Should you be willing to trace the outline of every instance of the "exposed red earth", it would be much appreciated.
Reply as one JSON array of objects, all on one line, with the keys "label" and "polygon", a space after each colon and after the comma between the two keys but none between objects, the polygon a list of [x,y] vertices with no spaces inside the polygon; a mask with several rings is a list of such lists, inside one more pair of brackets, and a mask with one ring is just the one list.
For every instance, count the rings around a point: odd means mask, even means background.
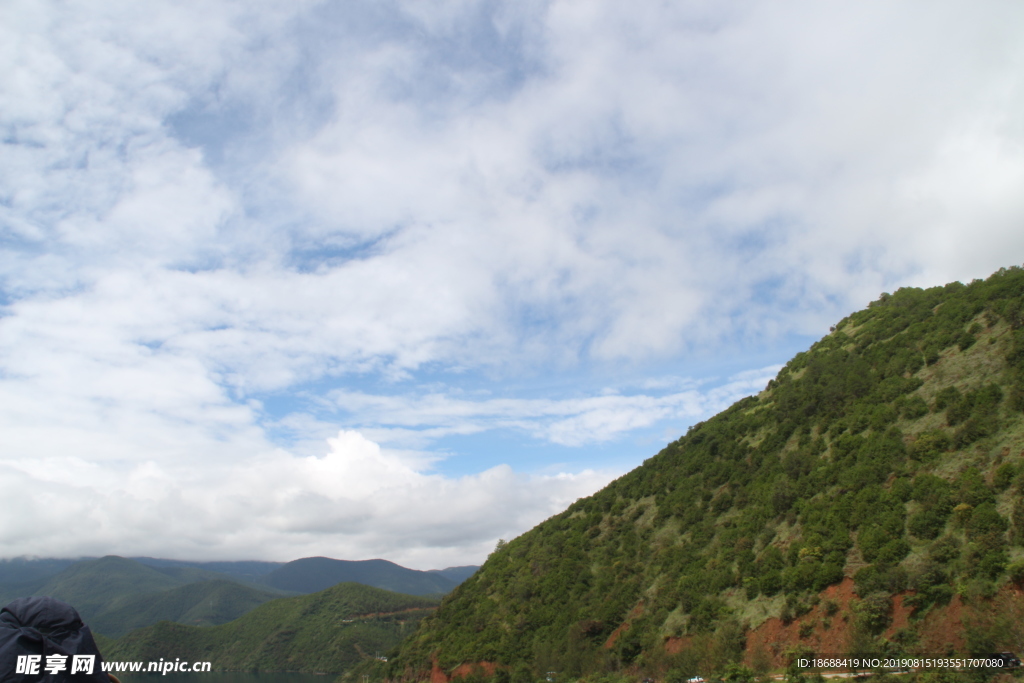
[{"label": "exposed red earth", "polygon": [[465,677],[475,672],[479,672],[488,677],[492,676],[499,667],[496,663],[484,661],[472,663],[463,663],[458,666],[448,675],[440,668],[435,657],[432,662],[432,667],[430,677],[430,683],[448,683],[453,680]]},{"label": "exposed red earth", "polygon": [[[849,651],[854,622],[853,603],[858,598],[853,579],[847,577],[842,582],[829,587],[820,593],[818,602],[810,611],[785,625],[780,618],[770,618],[747,632],[745,663],[749,666],[761,665],[777,671],[788,666],[788,654],[801,649],[824,654],[845,654]],[[965,628],[972,624],[1001,617],[1024,628],[1024,593],[1019,586],[1007,585],[989,601],[968,605],[956,594],[947,605],[931,608],[919,622],[912,622],[912,609],[904,603],[914,592],[907,592],[895,595],[892,602],[891,623],[882,635],[889,640],[903,629],[913,629],[918,635],[918,644],[911,649],[922,653],[935,654],[963,652]],[[491,676],[501,665],[487,661],[463,663],[448,673],[441,669],[435,657],[432,663],[429,683],[448,683],[476,672]],[[613,648],[619,637],[629,629],[632,621],[643,614],[644,606],[641,602],[629,614],[624,622],[612,632],[604,644],[605,649]],[[667,654],[677,654],[692,644],[692,637],[668,637],[663,645]]]},{"label": "exposed red earth", "polygon": [[636,619],[642,615],[644,611],[644,602],[642,599],[628,614],[625,621],[610,634],[603,646],[606,649],[612,649],[620,636],[630,628],[632,620]]},{"label": "exposed red earth", "polygon": [[[771,669],[786,667],[786,653],[800,649],[827,654],[843,654],[849,652],[854,617],[851,603],[857,597],[852,579],[846,578],[839,584],[831,586],[821,593],[819,603],[808,612],[787,625],[777,618],[771,618],[748,632],[745,660],[748,665],[767,656]],[[890,625],[882,635],[891,640],[901,629],[911,629],[918,634],[918,643],[910,649],[923,653],[940,654],[965,651],[965,629],[969,626],[1002,617],[1010,624],[1024,624],[1024,593],[1019,587],[1010,585],[1003,588],[990,600],[968,605],[956,594],[947,605],[932,607],[916,624],[911,621],[912,611],[904,601],[914,593],[908,592],[894,596]],[[834,601],[838,607],[830,618],[825,613],[827,600]],[[672,653],[683,648],[670,640],[665,647]]]}]

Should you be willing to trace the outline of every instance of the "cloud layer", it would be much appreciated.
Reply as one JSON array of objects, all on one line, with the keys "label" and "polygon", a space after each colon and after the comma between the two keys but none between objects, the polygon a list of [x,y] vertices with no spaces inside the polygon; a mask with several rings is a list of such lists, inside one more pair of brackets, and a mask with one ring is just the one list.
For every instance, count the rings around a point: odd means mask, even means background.
[{"label": "cloud layer", "polygon": [[[498,536],[515,534],[620,472],[601,463],[556,477],[498,467],[455,478],[434,471],[446,438],[511,430],[526,442],[578,449],[617,443],[650,429],[679,428],[762,386],[767,370],[727,379],[736,369],[782,362],[761,352],[810,339],[887,288],[969,279],[1024,260],[1024,39],[1024,10],[1018,2],[719,3],[467,2],[221,2],[8,2],[0,10],[0,122],[4,163],[0,164],[0,484],[32,512],[0,533],[0,554],[148,553],[200,557],[372,556],[429,564],[475,561]],[[62,536],[60,519],[93,520],[78,540]],[[575,391],[548,391],[551,378],[588,377]],[[759,360],[738,364],[728,356],[749,353]]]},{"label": "cloud layer", "polygon": [[258,558],[283,561],[313,555],[352,558],[385,557],[412,567],[451,566],[484,558],[498,538],[515,536],[611,480],[608,472],[526,476],[504,465],[459,478],[425,474],[395,454],[389,454],[354,431],[344,431],[330,440],[326,455],[297,458],[285,452],[266,453],[240,462],[210,462],[196,468],[154,458],[120,470],[74,458],[5,460],[0,486],[6,501],[20,515],[6,518],[0,531],[3,555],[80,556],[103,552],[212,559]]}]

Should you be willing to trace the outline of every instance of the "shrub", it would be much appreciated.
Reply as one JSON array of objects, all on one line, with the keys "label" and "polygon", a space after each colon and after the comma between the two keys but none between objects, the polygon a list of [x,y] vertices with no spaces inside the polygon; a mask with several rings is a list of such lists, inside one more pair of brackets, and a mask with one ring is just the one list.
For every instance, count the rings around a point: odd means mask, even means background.
[{"label": "shrub", "polygon": [[978,572],[982,575],[994,579],[1000,575],[1007,567],[1008,557],[1006,550],[1001,548],[990,550],[983,554],[978,565]]},{"label": "shrub", "polygon": [[[1011,537],[1014,543],[1018,545],[1024,544],[1024,498],[1018,498],[1015,502],[1011,513],[1012,529]],[[1024,475],[1023,473],[1018,479]]]},{"label": "shrub", "polygon": [[905,570],[900,567],[877,564],[865,567],[858,571],[854,577],[858,594],[865,595],[870,592],[879,591],[893,594],[901,591],[906,588],[908,578]]},{"label": "shrub", "polygon": [[858,539],[858,545],[865,560],[869,562],[874,562],[878,556],[879,551],[890,539],[892,536],[879,526],[872,526],[861,530]]},{"label": "shrub", "polygon": [[900,537],[889,541],[879,549],[876,559],[879,563],[892,564],[896,564],[904,558],[910,552],[910,547],[908,543]]},{"label": "shrub", "polygon": [[958,348],[963,351],[971,347],[976,342],[976,337],[968,331],[966,330],[960,334],[957,340]]},{"label": "shrub", "polygon": [[782,580],[781,573],[777,570],[770,570],[760,577],[758,583],[761,593],[769,597],[773,596],[781,590],[782,586]]},{"label": "shrub", "polygon": [[872,634],[876,635],[884,631],[890,622],[891,602],[890,594],[879,590],[866,595],[863,599],[853,602],[853,610],[856,616],[857,625]]},{"label": "shrub", "polygon": [[927,403],[919,396],[915,396],[907,398],[902,407],[902,417],[905,419],[917,419],[929,413]]},{"label": "shrub", "polygon": [[1017,560],[1007,566],[1007,574],[1011,581],[1019,585],[1024,583],[1024,560]]},{"label": "shrub", "polygon": [[932,539],[936,538],[945,526],[948,516],[948,512],[944,514],[934,507],[930,507],[917,512],[908,519],[908,530],[915,536],[921,539]]},{"label": "shrub", "polygon": [[954,385],[940,390],[936,395],[933,404],[933,411],[938,412],[960,401],[962,396],[959,390]]},{"label": "shrub", "polygon": [[814,590],[820,591],[832,584],[839,583],[844,577],[842,565],[827,562],[821,564],[817,570],[814,580]]},{"label": "shrub", "polygon": [[1009,487],[1017,473],[1017,470],[1013,463],[1004,463],[997,469],[993,478],[993,487],[1000,492],[1004,491]]},{"label": "shrub", "polygon": [[961,553],[961,545],[959,540],[953,536],[944,536],[933,543],[929,549],[929,556],[936,561],[943,564],[948,563],[958,558]]},{"label": "shrub", "polygon": [[895,480],[890,488],[890,492],[893,497],[901,502],[906,502],[913,497],[913,486],[910,480],[904,476]]},{"label": "shrub", "polygon": [[744,665],[736,663],[731,663],[727,665],[723,678],[726,683],[753,683],[755,679],[755,675],[753,671]]},{"label": "shrub", "polygon": [[922,591],[927,590],[936,585],[945,584],[948,580],[948,575],[943,565],[937,562],[933,559],[929,559],[919,566],[918,570],[910,584],[910,587],[915,590]]},{"label": "shrub", "polygon": [[995,497],[992,491],[987,487],[981,474],[978,469],[974,467],[969,467],[961,474],[956,483],[958,488],[958,500],[971,506],[976,507],[986,502],[993,502]]},{"label": "shrub", "polygon": [[788,592],[798,592],[811,588],[814,584],[818,569],[820,565],[817,561],[806,561],[787,568],[782,572],[782,583]]},{"label": "shrub", "polygon": [[973,394],[968,394],[950,405],[946,410],[947,424],[952,427],[966,420],[971,414],[973,407]]},{"label": "shrub", "polygon": [[972,511],[970,519],[967,525],[967,530],[969,538],[976,538],[993,532],[1001,534],[1008,528],[1008,523],[997,511],[994,504],[990,502],[984,502]]},{"label": "shrub", "polygon": [[920,434],[914,442],[910,449],[910,454],[913,459],[920,461],[926,461],[949,449],[952,444],[951,438],[942,430],[932,430]]},{"label": "shrub", "polygon": [[869,420],[869,426],[876,431],[880,431],[897,419],[898,415],[895,409],[887,404],[882,404],[874,407],[871,413]]},{"label": "shrub", "polygon": [[984,416],[982,417],[971,417],[957,430],[954,436],[954,443],[958,449],[969,445],[974,442],[991,434],[998,430],[998,423],[995,416]]}]

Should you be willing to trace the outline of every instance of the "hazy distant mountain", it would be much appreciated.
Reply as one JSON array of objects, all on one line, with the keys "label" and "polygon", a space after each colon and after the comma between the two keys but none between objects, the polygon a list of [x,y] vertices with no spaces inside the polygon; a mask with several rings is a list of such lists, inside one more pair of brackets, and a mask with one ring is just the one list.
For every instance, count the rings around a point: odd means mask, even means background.
[{"label": "hazy distant mountain", "polygon": [[199,563],[176,563],[169,561],[159,565],[148,566],[133,559],[109,556],[103,558],[65,559],[30,559],[18,558],[0,561],[0,601],[4,604],[16,598],[31,595],[51,595],[72,603],[82,612],[83,606],[96,602],[103,603],[109,599],[127,594],[150,592],[194,582],[226,578],[223,574],[202,568]]},{"label": "hazy distant mountain", "polygon": [[29,558],[0,559],[0,584],[19,583],[25,583],[47,578],[56,574],[84,558],[75,559]]},{"label": "hazy distant mountain", "polygon": [[451,591],[459,582],[442,573],[450,570],[426,571],[412,570],[383,559],[349,561],[320,557],[297,559],[279,567],[266,576],[265,583],[275,588],[303,593],[311,593],[320,591],[342,582],[354,582],[395,592],[413,595],[445,594]]},{"label": "hazy distant mountain", "polygon": [[0,596],[5,604],[15,598],[30,595],[49,595],[72,604],[95,632],[114,637],[137,628],[164,620],[206,625],[218,624],[237,618],[262,603],[282,596],[283,592],[269,588],[242,584],[219,573],[187,564],[169,563],[164,566],[148,566],[132,559],[110,556],[104,558],[75,561],[55,574],[46,576],[49,570],[69,560],[32,561],[10,574],[21,577],[31,576],[33,571],[44,575],[31,581],[2,584]]},{"label": "hazy distant mountain", "polygon": [[430,570],[431,573],[437,573],[456,583],[456,585],[461,583],[474,574],[480,567],[475,565],[452,567],[439,570]]},{"label": "hazy distant mountain", "polygon": [[343,582],[352,582],[413,595],[446,594],[476,570],[475,566],[453,567],[440,570],[420,571],[405,568],[385,560],[348,561],[325,558],[307,558],[288,563],[253,561],[221,562],[194,562],[143,557],[127,558],[110,556],[98,559],[19,559],[0,561],[0,605],[26,595],[50,595],[73,604],[96,632],[115,636],[160,620],[206,625],[224,623],[275,597],[291,593],[313,593]]},{"label": "hazy distant mountain", "polygon": [[146,565],[159,569],[182,567],[189,567],[206,570],[222,574],[233,579],[251,583],[262,583],[263,578],[272,571],[282,566],[283,562],[249,561],[224,561],[204,562],[171,560],[146,557],[135,557],[130,558]]}]

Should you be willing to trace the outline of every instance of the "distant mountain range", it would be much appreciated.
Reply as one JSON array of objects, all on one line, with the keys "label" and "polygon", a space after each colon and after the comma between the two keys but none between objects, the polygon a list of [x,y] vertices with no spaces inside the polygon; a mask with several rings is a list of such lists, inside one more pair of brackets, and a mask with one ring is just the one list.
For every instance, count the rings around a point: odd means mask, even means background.
[{"label": "distant mountain range", "polygon": [[454,589],[462,580],[451,578],[452,574],[458,575],[462,567],[430,572],[408,569],[386,560],[345,561],[322,557],[313,557],[293,561],[276,568],[265,576],[264,584],[281,590],[307,594],[320,591],[343,582],[353,582],[411,595],[443,595]]},{"label": "distant mountain range", "polygon": [[180,658],[185,661],[211,661],[214,670],[252,671],[343,672],[378,655],[390,654],[402,638],[414,631],[417,624],[436,609],[438,599],[399,594],[354,583],[343,583],[314,594],[283,598],[264,604],[232,622],[208,628],[200,628],[164,621],[132,632],[114,643],[101,639],[100,646],[108,660],[139,661]]},{"label": "distant mountain range", "polygon": [[144,557],[130,558],[148,566],[161,570],[167,568],[184,568],[188,567],[207,570],[225,575],[238,581],[260,584],[265,576],[286,563],[258,561],[243,561],[195,562],[172,560]]},{"label": "distant mountain range", "polygon": [[135,629],[165,620],[185,624],[206,626],[227,623],[271,600],[289,595],[314,593],[348,581],[404,594],[439,597],[449,592],[478,568],[473,566],[424,571],[408,569],[386,560],[347,561],[328,558],[306,558],[287,563],[249,561],[235,562],[191,562],[150,558],[125,558],[110,556],[97,559],[69,560],[47,559],[17,559],[0,561],[0,605],[26,595],[49,595],[73,604],[95,632],[115,638]]}]

